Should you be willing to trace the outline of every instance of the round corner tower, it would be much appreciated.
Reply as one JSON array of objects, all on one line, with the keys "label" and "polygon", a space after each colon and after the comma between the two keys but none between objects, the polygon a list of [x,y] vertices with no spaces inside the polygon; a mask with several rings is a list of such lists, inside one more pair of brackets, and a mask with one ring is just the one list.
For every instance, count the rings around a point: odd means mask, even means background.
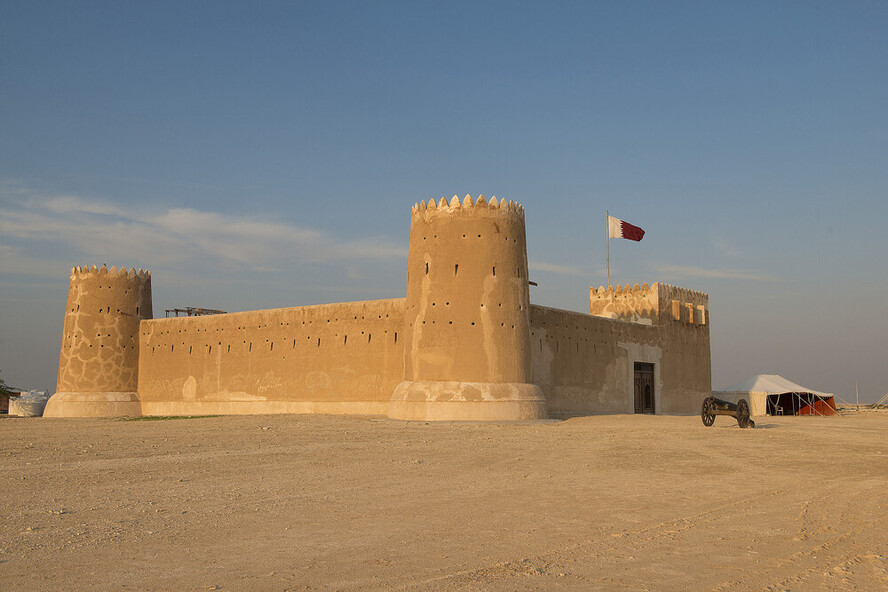
[{"label": "round corner tower", "polygon": [[97,417],[141,415],[141,403],[138,395],[139,333],[140,320],[152,318],[151,277],[148,271],[112,267],[109,271],[104,265],[100,269],[83,267],[72,268],[65,314],[56,393],[49,400],[44,413],[48,417]]},{"label": "round corner tower", "polygon": [[542,389],[533,384],[530,343],[529,295],[524,212],[522,205],[492,198],[489,203],[480,195],[476,203],[467,195],[462,203],[455,195],[449,203],[443,199],[413,206],[409,245],[405,321],[405,358],[404,381],[397,386],[389,404],[389,417],[400,419],[431,420],[522,420],[548,417]]}]

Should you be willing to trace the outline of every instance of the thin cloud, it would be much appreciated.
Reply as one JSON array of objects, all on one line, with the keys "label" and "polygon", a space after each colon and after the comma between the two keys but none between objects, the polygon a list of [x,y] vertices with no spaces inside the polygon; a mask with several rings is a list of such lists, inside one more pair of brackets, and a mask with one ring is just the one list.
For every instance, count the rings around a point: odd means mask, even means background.
[{"label": "thin cloud", "polygon": [[[8,245],[0,245],[0,274],[18,274],[57,279],[64,276],[65,270],[64,265],[24,254],[21,249]],[[1,286],[7,282],[0,282]],[[19,287],[23,285],[16,282]]]},{"label": "thin cloud", "polygon": [[533,271],[537,271],[551,273],[560,275],[577,276],[587,275],[580,270],[574,267],[556,264],[534,261],[530,261],[528,264],[528,268]]},{"label": "thin cloud", "polygon": [[1,268],[7,271],[55,267],[60,263],[34,256],[33,250],[64,254],[67,266],[78,263],[77,258],[92,259],[80,263],[115,262],[156,267],[170,265],[207,264],[259,270],[288,269],[299,265],[319,263],[352,266],[361,262],[394,260],[406,258],[406,247],[383,237],[371,237],[358,240],[342,240],[323,231],[289,223],[201,210],[175,208],[155,213],[135,212],[123,209],[111,203],[68,195],[38,196],[3,191],[4,203],[0,204]]},{"label": "thin cloud", "polygon": [[725,256],[734,259],[738,259],[744,256],[745,254],[741,248],[734,244],[724,240],[718,239],[711,242],[713,248]]},{"label": "thin cloud", "polygon": [[687,266],[676,266],[662,266],[657,268],[658,273],[673,277],[688,278],[705,278],[724,279],[767,282],[780,280],[777,276],[766,274],[762,274],[747,270],[725,269],[709,269]]},{"label": "thin cloud", "polygon": [[77,196],[63,195],[40,200],[28,200],[33,203],[33,207],[45,209],[56,213],[73,214],[96,214],[104,216],[126,217],[124,211],[116,206],[107,202],[85,200]]}]

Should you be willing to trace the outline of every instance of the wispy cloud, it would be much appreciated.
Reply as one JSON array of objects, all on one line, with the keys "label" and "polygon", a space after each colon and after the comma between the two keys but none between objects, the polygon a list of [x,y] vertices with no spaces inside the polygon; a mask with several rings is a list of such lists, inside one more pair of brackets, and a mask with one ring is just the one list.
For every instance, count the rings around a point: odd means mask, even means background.
[{"label": "wispy cloud", "polygon": [[[8,245],[0,244],[0,273],[7,274],[19,274],[49,278],[63,277],[65,266],[61,264],[53,264],[45,260],[27,255],[21,249]],[[5,282],[0,282],[1,286]]]},{"label": "wispy cloud", "polygon": [[562,275],[577,276],[587,275],[584,272],[574,267],[535,261],[529,261],[528,268],[533,271],[538,271]]},{"label": "wispy cloud", "polygon": [[127,217],[124,210],[116,206],[106,202],[96,201],[88,201],[77,196],[67,195],[60,195],[47,198],[32,198],[26,201],[26,205],[30,205],[32,208],[48,210],[60,214],[93,214],[105,216]]},{"label": "wispy cloud", "polygon": [[748,270],[726,269],[706,269],[697,267],[669,265],[656,268],[657,273],[676,278],[695,278],[699,277],[708,278],[766,282],[780,280],[777,276],[767,274],[763,274]]},{"label": "wispy cloud", "polygon": [[205,263],[260,270],[289,269],[307,264],[325,263],[346,267],[368,262],[402,259],[406,257],[406,247],[386,237],[371,237],[355,240],[342,240],[322,230],[280,221],[191,209],[169,209],[158,212],[126,210],[113,203],[68,195],[40,196],[18,191],[0,191],[0,271],[41,275],[40,270],[55,270],[63,258],[65,265],[102,263],[151,266],[184,265]]},{"label": "wispy cloud", "polygon": [[745,254],[741,248],[735,244],[723,239],[716,239],[711,242],[712,247],[726,257],[734,259],[738,259],[744,256]]}]

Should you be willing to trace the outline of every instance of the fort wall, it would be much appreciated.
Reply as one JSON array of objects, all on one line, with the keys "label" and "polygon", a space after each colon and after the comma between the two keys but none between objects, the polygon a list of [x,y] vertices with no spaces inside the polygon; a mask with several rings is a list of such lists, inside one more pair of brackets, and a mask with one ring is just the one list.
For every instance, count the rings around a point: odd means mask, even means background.
[{"label": "fort wall", "polygon": [[710,335],[707,317],[707,325],[675,322],[665,324],[659,327],[659,337],[663,353],[659,376],[661,383],[659,391],[662,396],[662,401],[658,401],[657,413],[672,414],[699,414],[701,401],[712,394],[711,371]]},{"label": "fort wall", "polygon": [[404,344],[404,298],[265,310],[206,316],[158,319],[142,323],[140,341],[139,390],[144,415],[183,415],[272,413],[386,414],[391,394],[403,376]]},{"label": "fort wall", "polygon": [[[666,320],[661,324],[650,322],[633,322],[531,305],[531,344],[534,380],[544,392],[550,415],[557,417],[603,413],[634,413],[634,377],[635,363],[654,364],[654,408],[656,413],[679,414],[693,414],[699,412],[700,403],[711,391],[709,336],[708,325],[694,326]],[[635,302],[631,314],[644,313],[652,308],[643,301]]]},{"label": "fort wall", "polygon": [[[709,300],[706,293],[655,282],[652,286],[644,285],[590,288],[590,313],[595,317],[626,321],[631,326],[651,326],[650,330],[642,335],[652,335],[661,352],[662,361],[654,366],[656,386],[656,413],[697,413],[700,402],[711,393],[711,374]],[[613,327],[614,334],[634,330],[624,323]],[[636,359],[629,362],[646,362]]]}]

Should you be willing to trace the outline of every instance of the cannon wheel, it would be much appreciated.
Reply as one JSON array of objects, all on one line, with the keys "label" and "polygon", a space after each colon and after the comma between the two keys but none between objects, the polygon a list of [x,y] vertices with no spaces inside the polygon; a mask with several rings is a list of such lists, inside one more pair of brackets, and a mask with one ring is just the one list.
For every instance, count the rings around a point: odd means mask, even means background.
[{"label": "cannon wheel", "polygon": [[715,415],[713,411],[714,403],[714,397],[707,397],[703,402],[701,412],[701,417],[704,425],[708,427],[713,425],[715,419]]},{"label": "cannon wheel", "polygon": [[740,428],[745,428],[754,426],[754,422],[750,418],[750,411],[748,403],[745,399],[741,399],[738,401],[737,412],[737,421]]}]

